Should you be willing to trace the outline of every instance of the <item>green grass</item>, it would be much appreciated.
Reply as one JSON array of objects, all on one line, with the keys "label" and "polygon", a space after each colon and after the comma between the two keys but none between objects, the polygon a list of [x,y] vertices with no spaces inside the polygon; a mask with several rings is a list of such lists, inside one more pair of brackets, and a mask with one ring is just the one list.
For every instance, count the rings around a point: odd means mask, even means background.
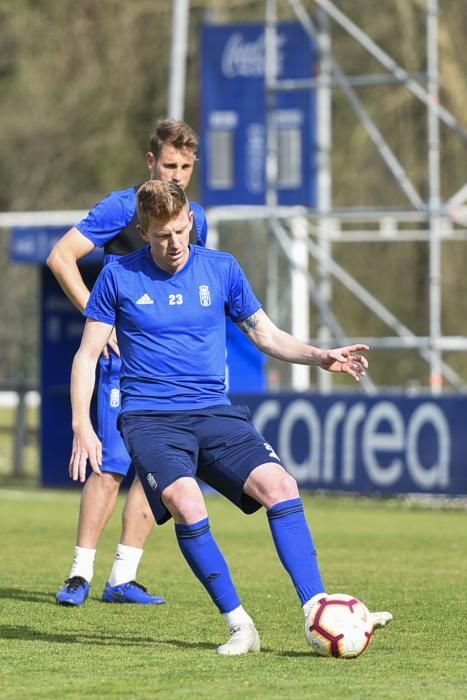
[{"label": "green grass", "polygon": [[213,529],[228,558],[245,606],[254,618],[262,638],[262,653],[235,658],[218,658],[214,649],[227,638],[224,624],[180,555],[170,523],[152,534],[138,576],[154,592],[166,596],[168,605],[153,607],[107,605],[98,601],[110,568],[119,534],[119,516],[115,515],[104,534],[99,550],[91,597],[81,610],[57,607],[53,595],[69,571],[78,507],[78,492],[0,490],[0,521],[2,536],[0,575],[0,694],[1,700],[75,698],[149,699],[332,698],[421,698],[466,698],[467,646],[465,604],[467,573],[465,512],[411,508],[399,502],[307,497],[305,503],[319,549],[321,566],[329,591],[350,593],[361,597],[371,609],[390,609],[396,618],[388,628],[377,632],[367,651],[355,661],[313,658],[304,638],[302,613],[290,583],[275,556],[263,513],[245,518],[221,498],[207,499]]}]

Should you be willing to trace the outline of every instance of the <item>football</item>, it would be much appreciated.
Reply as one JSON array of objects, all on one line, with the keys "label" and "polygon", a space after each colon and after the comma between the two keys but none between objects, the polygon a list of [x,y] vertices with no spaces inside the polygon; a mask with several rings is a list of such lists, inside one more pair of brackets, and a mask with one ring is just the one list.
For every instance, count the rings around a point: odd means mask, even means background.
[{"label": "football", "polygon": [[306,620],[306,637],[313,651],[318,655],[328,657],[354,658],[360,655],[367,647],[373,635],[373,623],[367,607],[358,599],[352,596],[338,593],[329,595],[324,594],[311,609]]}]

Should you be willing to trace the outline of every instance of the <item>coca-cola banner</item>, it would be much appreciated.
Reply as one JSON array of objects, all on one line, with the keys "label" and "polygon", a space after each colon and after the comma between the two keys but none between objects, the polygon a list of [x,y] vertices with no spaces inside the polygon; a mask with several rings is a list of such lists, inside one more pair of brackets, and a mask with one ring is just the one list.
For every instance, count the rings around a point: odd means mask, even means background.
[{"label": "coca-cola banner", "polygon": [[[267,119],[265,81],[265,27],[259,24],[239,25],[205,25],[202,30],[201,55],[201,145],[202,199],[205,206],[236,204],[263,205],[266,201],[266,131]],[[276,186],[279,204],[315,207],[316,157],[315,116],[315,91],[310,89],[277,91],[270,116],[276,128],[277,176]],[[297,80],[312,77],[316,71],[317,62],[315,48],[299,23],[280,23],[277,28],[277,79]]]}]

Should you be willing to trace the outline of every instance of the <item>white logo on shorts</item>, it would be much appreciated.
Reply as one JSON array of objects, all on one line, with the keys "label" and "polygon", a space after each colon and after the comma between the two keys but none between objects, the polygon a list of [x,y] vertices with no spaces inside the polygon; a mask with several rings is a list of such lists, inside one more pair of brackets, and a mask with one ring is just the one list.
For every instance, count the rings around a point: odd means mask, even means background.
[{"label": "white logo on shorts", "polygon": [[113,408],[118,408],[120,405],[120,390],[117,388],[112,388],[110,394],[110,407]]},{"label": "white logo on shorts", "polygon": [[154,477],[150,472],[147,476],[147,481],[150,486],[153,490],[156,490],[157,488],[157,482]]},{"label": "white logo on shorts", "polygon": [[199,293],[200,301],[201,305],[206,307],[211,305],[211,301],[210,292],[208,285],[200,285],[199,288]]},{"label": "white logo on shorts", "polygon": [[269,443],[265,442],[263,443],[265,448],[268,452],[270,457],[277,459],[279,462],[280,460],[277,454]]}]

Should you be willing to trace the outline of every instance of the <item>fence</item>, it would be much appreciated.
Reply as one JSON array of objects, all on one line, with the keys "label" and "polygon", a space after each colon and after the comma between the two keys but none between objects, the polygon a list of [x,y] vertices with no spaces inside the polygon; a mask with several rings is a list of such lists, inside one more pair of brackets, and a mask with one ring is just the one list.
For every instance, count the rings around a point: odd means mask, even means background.
[{"label": "fence", "polygon": [[37,422],[31,420],[31,414],[27,411],[31,396],[37,396],[38,386],[33,381],[9,380],[0,380],[0,399],[4,398],[0,403],[0,438],[2,442],[2,453],[4,457],[4,468],[0,470],[1,476],[11,476],[18,479],[24,479],[28,474],[28,466],[26,462],[26,448],[32,444],[36,449],[36,458],[34,462],[38,461],[38,429]]}]

